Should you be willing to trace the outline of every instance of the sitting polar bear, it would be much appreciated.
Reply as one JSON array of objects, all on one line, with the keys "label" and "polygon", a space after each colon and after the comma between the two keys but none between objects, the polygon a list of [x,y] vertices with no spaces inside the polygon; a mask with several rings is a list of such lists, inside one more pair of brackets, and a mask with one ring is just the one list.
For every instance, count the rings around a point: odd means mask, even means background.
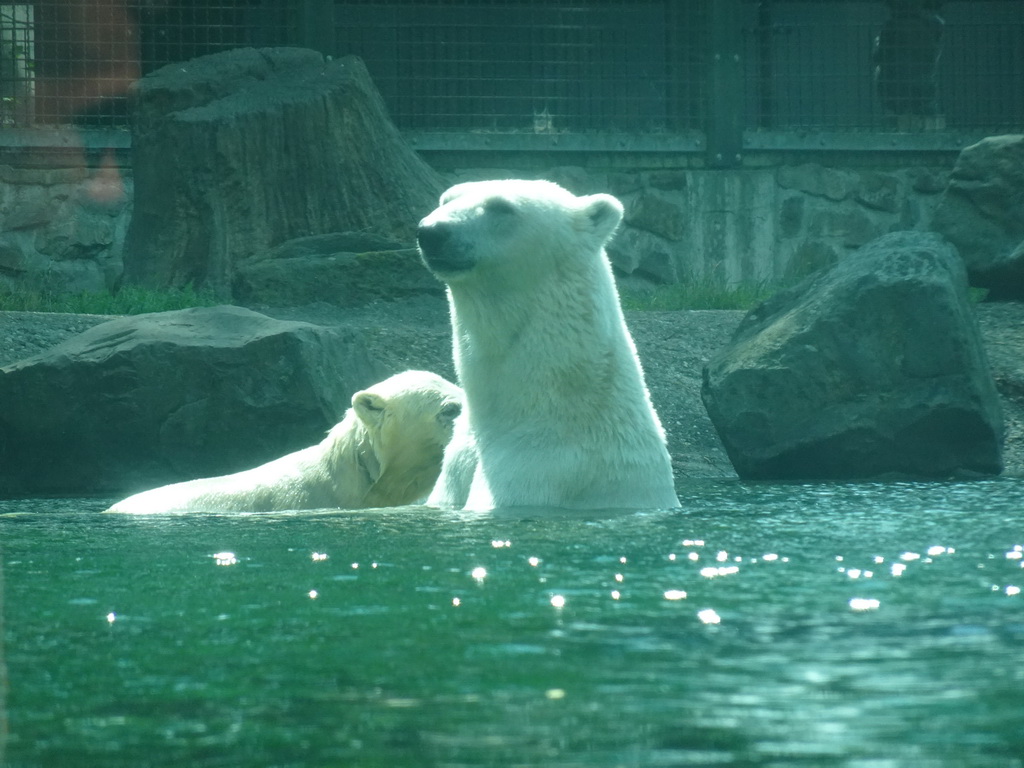
[{"label": "sitting polar bear", "polygon": [[112,506],[108,512],[147,513],[178,511],[266,511],[323,508],[362,508],[396,506],[418,502],[429,493],[439,475],[443,451],[452,434],[454,420],[461,410],[462,390],[437,375],[423,371],[405,371],[352,396],[352,407],[321,443],[287,455],[256,468],[224,476],[182,482],[139,493]]},{"label": "sitting polar bear", "polygon": [[624,214],[619,200],[604,194],[578,197],[547,181],[508,180],[466,183],[451,188],[442,196],[439,207],[419,223],[418,243],[425,265],[448,286],[456,370],[465,392],[465,411],[456,426],[439,480],[427,504],[474,509],[514,506],[575,508],[678,508],[664,433],[653,408],[631,336],[626,328],[604,247]]}]

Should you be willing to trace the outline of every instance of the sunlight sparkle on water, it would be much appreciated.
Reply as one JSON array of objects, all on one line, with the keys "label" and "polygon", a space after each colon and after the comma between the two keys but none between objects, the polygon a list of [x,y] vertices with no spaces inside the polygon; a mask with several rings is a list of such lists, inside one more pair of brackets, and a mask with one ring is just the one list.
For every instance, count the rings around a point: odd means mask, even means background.
[{"label": "sunlight sparkle on water", "polygon": [[702,623],[710,625],[716,625],[721,623],[721,617],[714,609],[705,609],[698,612],[697,616]]},{"label": "sunlight sparkle on water", "polygon": [[675,601],[685,599],[687,596],[687,592],[683,590],[668,590],[664,592],[664,597],[666,600]]},{"label": "sunlight sparkle on water", "polygon": [[714,578],[738,573],[740,569],[738,566],[722,566],[716,567],[712,566],[701,569],[700,574],[702,577],[709,578]]},{"label": "sunlight sparkle on water", "polygon": [[215,559],[215,564],[219,566],[230,566],[238,563],[235,553],[226,551],[215,553],[211,556]]},{"label": "sunlight sparkle on water", "polygon": [[481,583],[487,576],[487,569],[481,566],[473,569],[471,573],[471,577]]},{"label": "sunlight sparkle on water", "polygon": [[855,611],[877,610],[880,606],[880,602],[878,599],[868,598],[852,598],[849,602],[849,607]]},{"label": "sunlight sparkle on water", "polygon": [[845,572],[848,577],[852,579],[857,579],[862,578],[869,579],[873,577],[874,573],[869,570],[863,570],[856,568],[852,568],[848,569],[840,568],[839,572]]},{"label": "sunlight sparkle on water", "polygon": [[561,609],[565,606],[566,602],[566,598],[562,595],[555,594],[550,598],[550,602],[553,607]]}]

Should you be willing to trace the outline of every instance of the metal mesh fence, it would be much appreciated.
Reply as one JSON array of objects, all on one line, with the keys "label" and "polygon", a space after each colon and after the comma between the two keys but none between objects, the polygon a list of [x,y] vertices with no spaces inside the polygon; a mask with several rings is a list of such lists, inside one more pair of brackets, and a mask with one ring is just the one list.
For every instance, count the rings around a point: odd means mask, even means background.
[{"label": "metal mesh fence", "polygon": [[[398,126],[415,131],[585,134],[595,132],[662,134],[690,130],[711,131],[710,112],[720,103],[708,73],[716,61],[714,18],[730,18],[742,37],[741,73],[735,82],[737,123],[752,131],[1012,131],[1024,128],[1024,0],[647,0],[406,0],[41,0],[0,6],[0,126],[76,125],[118,127],[127,124],[125,93],[134,80],[163,65],[238,46],[307,45],[335,55],[356,54],[363,57]],[[736,16],[709,13],[712,3],[735,6]]]},{"label": "metal mesh fence", "polygon": [[795,2],[750,3],[745,7],[744,30],[746,73],[746,125],[757,129],[877,130],[922,131],[952,129],[1010,130],[1024,126],[1024,3],[1011,0],[956,2],[877,2],[815,3]]},{"label": "metal mesh fence", "polygon": [[71,124],[107,127],[125,125],[126,91],[137,78],[166,64],[238,46],[280,44],[296,37],[288,22],[288,3],[265,3],[258,0],[145,0],[139,3],[122,0],[39,0],[33,3],[0,5],[0,91],[3,101],[0,124],[50,126]]},{"label": "metal mesh fence", "polygon": [[547,133],[601,131],[657,132],[700,125],[703,82],[701,39],[703,3],[637,3],[572,0],[557,2],[450,2],[431,0],[419,3],[344,2],[336,6],[337,51],[362,56],[400,126],[421,129]]}]

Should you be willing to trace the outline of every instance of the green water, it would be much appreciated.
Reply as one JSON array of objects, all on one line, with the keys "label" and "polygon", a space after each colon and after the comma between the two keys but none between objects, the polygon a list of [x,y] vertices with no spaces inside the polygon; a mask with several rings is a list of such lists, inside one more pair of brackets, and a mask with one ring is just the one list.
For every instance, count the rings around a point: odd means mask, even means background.
[{"label": "green water", "polygon": [[467,517],[422,508],[377,512],[132,517],[100,515],[108,500],[0,501],[0,546],[6,671],[6,766],[848,766],[859,768],[918,766],[1022,766],[1024,752],[1024,480],[940,484],[756,485],[722,482],[679,488],[686,512],[525,519],[514,513]]}]

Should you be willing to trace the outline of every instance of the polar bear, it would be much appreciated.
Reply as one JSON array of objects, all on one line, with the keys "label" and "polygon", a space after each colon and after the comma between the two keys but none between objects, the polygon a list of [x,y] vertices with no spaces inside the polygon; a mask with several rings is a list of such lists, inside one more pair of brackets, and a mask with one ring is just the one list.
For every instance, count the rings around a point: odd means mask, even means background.
[{"label": "polar bear", "polygon": [[457,386],[427,371],[404,371],[352,396],[352,407],[322,442],[249,470],[223,476],[181,482],[136,494],[112,506],[108,512],[147,513],[178,511],[266,511],[323,508],[363,508],[399,506],[425,499],[439,475],[444,447],[451,438],[454,422],[462,407],[462,392]]},{"label": "polar bear", "polygon": [[633,341],[626,327],[604,247],[622,219],[622,204],[606,193],[579,197],[547,181],[501,180],[458,184],[443,194],[438,207],[418,224],[418,244],[424,264],[447,285],[453,334],[454,363],[465,394],[465,408],[446,453],[442,473],[428,501],[429,505],[484,510],[496,507],[623,508],[678,508],[665,436],[650,399]]}]

